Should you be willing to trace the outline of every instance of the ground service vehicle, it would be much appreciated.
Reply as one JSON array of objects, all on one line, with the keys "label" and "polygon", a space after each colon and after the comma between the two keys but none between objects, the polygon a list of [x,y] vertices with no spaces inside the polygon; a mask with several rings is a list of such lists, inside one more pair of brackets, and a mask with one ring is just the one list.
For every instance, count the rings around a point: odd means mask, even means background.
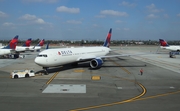
[{"label": "ground service vehicle", "polygon": [[16,70],[12,71],[10,75],[12,79],[13,78],[20,78],[27,77],[25,78],[30,77],[36,76],[35,75],[34,70]]}]

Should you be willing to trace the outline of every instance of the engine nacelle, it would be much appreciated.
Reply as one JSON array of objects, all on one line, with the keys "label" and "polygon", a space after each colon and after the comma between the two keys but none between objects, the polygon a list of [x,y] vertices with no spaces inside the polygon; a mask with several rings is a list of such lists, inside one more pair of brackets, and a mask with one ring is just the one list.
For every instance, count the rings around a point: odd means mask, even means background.
[{"label": "engine nacelle", "polygon": [[103,60],[101,59],[94,59],[90,61],[90,64],[91,68],[95,69],[96,68],[100,68],[102,65],[103,64]]}]

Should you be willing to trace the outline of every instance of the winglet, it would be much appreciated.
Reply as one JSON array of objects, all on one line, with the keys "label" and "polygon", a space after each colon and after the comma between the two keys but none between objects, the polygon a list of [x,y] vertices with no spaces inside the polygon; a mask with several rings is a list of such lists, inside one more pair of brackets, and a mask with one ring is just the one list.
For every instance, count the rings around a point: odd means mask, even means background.
[{"label": "winglet", "polygon": [[15,49],[18,41],[18,37],[20,36],[16,35],[10,42],[8,45],[9,46],[7,46],[2,49]]},{"label": "winglet", "polygon": [[30,37],[29,40],[28,38],[23,46],[28,47],[30,46],[32,39]]},{"label": "winglet", "polygon": [[105,41],[104,42],[103,46],[105,47],[109,47],[111,38],[112,30],[112,29],[111,27]]},{"label": "winglet", "polygon": [[167,42],[163,39],[159,39],[159,41],[162,47],[163,46],[169,46]]}]

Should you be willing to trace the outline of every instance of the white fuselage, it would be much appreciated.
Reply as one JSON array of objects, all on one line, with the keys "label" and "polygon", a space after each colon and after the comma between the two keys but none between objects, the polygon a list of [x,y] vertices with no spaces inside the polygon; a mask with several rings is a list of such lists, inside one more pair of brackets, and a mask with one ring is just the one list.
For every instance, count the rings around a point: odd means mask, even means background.
[{"label": "white fuselage", "polygon": [[64,48],[52,49],[48,49],[41,52],[39,54],[35,59],[35,63],[43,67],[51,67],[58,66],[75,62],[77,62],[89,60],[96,58],[101,58],[101,56],[104,56],[109,53],[110,49],[106,47],[81,47],[79,48]]},{"label": "white fuselage", "polygon": [[0,53],[1,57],[3,55],[11,54],[12,53],[12,49],[0,49]]},{"label": "white fuselage", "polygon": [[16,46],[16,49],[14,49],[18,52],[21,52],[29,50],[29,47],[23,46]]},{"label": "white fuselage", "polygon": [[30,46],[29,49],[29,51],[34,51],[42,49],[41,48],[41,46]]},{"label": "white fuselage", "polygon": [[162,49],[173,50],[171,51],[176,51],[180,50],[180,46],[161,46]]}]

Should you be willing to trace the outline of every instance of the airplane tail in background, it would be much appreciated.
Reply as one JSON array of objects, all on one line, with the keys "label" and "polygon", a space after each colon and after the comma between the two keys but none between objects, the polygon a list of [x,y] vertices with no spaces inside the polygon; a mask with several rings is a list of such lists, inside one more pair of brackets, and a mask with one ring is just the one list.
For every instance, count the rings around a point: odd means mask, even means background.
[{"label": "airplane tail in background", "polygon": [[46,49],[49,49],[49,41],[46,46]]},{"label": "airplane tail in background", "polygon": [[111,38],[112,29],[111,27],[105,41],[104,42],[103,46],[105,47],[109,47]]},{"label": "airplane tail in background", "polygon": [[163,39],[159,39],[159,43],[160,41],[161,46],[165,47],[169,46],[167,42]]},{"label": "airplane tail in background", "polygon": [[32,39],[30,38],[27,40],[26,40],[25,44],[22,46],[29,47],[30,46]]},{"label": "airplane tail in background", "polygon": [[20,36],[16,35],[10,42],[8,45],[9,46],[7,46],[2,49],[15,49],[18,41],[18,37]]},{"label": "airplane tail in background", "polygon": [[38,46],[43,46],[44,45],[44,41],[46,40],[42,39],[39,43]]}]

